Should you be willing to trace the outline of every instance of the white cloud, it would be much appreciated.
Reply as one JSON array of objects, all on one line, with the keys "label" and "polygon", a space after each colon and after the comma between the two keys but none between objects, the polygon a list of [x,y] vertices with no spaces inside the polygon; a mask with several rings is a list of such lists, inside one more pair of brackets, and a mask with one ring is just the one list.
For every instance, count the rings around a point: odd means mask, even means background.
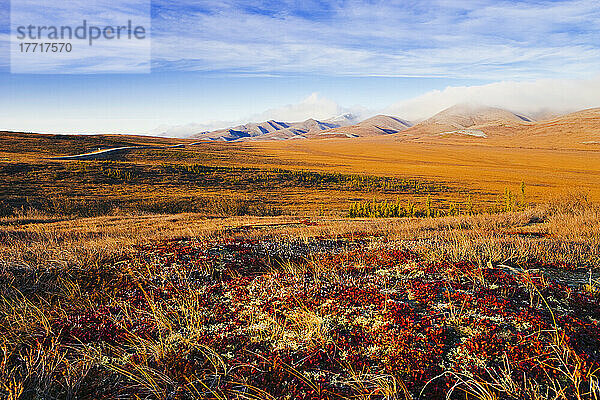
[{"label": "white cloud", "polygon": [[319,93],[313,93],[298,103],[290,104],[277,108],[270,109],[251,118],[255,121],[262,121],[271,119],[292,122],[305,120],[309,118],[322,119],[326,119],[343,113],[344,109],[338,104],[332,100],[320,96]]},{"label": "white cloud", "polygon": [[[43,0],[12,0],[10,9],[11,31],[10,37],[0,36],[3,46],[8,46],[6,40],[10,40],[10,55],[11,71],[17,73],[61,74],[124,73],[149,73],[151,66],[151,46],[150,39],[151,15],[150,0],[125,0],[116,5],[111,0],[99,0],[92,2],[81,0],[49,3]],[[45,51],[32,53],[33,49],[29,47],[30,51],[23,51],[21,44],[29,42],[41,43],[50,40],[49,35],[51,31],[48,27],[55,27],[62,43],[67,43],[71,46],[68,51]],[[98,29],[127,25],[130,20],[133,27],[141,26],[145,29],[143,39],[130,39],[126,34],[112,40],[103,38]],[[18,27],[30,27],[39,27],[39,31],[32,29],[33,37],[19,38]],[[74,36],[62,35],[62,26],[70,27]],[[94,40],[90,39],[92,25],[100,37]],[[77,39],[77,30],[85,35],[85,39]]]},{"label": "white cloud", "polygon": [[560,113],[600,106],[600,77],[592,79],[582,80],[569,80],[547,79],[526,82],[506,81],[477,86],[448,87],[443,90],[434,90],[414,98],[402,101],[394,104],[383,111],[410,120],[419,120],[427,118],[444,109],[460,103],[473,103],[503,108],[531,115],[546,111],[551,111]]}]

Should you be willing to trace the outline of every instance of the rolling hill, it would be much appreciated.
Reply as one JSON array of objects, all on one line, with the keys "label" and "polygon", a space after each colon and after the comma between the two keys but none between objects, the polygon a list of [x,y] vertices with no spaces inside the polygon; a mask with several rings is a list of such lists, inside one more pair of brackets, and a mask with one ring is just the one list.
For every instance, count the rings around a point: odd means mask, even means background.
[{"label": "rolling hill", "polygon": [[291,123],[271,120],[259,123],[250,123],[229,128],[207,132],[202,132],[191,136],[191,138],[200,139],[228,141],[249,140],[282,140],[304,138],[315,134],[319,132],[352,124],[356,122],[356,117],[351,114],[346,114],[323,121],[310,118],[304,121]]},{"label": "rolling hill", "polygon": [[340,129],[334,129],[319,133],[319,136],[323,136],[327,135],[331,136],[348,137],[367,137],[394,134],[406,130],[412,126],[411,122],[393,116],[381,115],[377,115],[356,124],[343,127]]},{"label": "rolling hill", "polygon": [[579,149],[594,150],[600,147],[600,108],[593,108],[541,121],[534,121],[528,118],[499,109],[488,109],[486,113],[478,112],[475,117],[443,112],[405,131],[403,136],[396,135],[399,139],[408,140],[424,143],[476,143],[494,146],[551,149]]},{"label": "rolling hill", "polygon": [[508,138],[516,145],[552,148],[571,148],[594,149],[600,148],[600,108],[594,108],[576,112],[551,119],[530,124],[508,125],[503,126],[499,125],[487,127],[490,135],[498,141]]},{"label": "rolling hill", "polygon": [[463,136],[485,138],[489,136],[490,127],[507,126],[520,126],[526,124],[530,124],[534,122],[532,118],[500,108],[459,104],[444,110],[425,120],[415,125],[405,133],[414,137],[419,138],[433,135],[437,136],[442,135]]}]

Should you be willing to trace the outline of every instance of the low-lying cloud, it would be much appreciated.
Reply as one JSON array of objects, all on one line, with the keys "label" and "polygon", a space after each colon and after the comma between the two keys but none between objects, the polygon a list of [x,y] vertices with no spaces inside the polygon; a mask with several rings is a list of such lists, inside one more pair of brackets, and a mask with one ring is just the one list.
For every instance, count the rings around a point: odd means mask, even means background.
[{"label": "low-lying cloud", "polygon": [[444,109],[460,103],[470,103],[503,108],[513,111],[533,116],[537,114],[549,112],[556,113],[563,113],[600,106],[600,76],[593,79],[581,80],[569,80],[547,79],[525,82],[506,81],[476,86],[447,87],[443,90],[434,90],[414,98],[398,102],[383,110],[385,113],[402,117],[413,121],[427,118]]},{"label": "low-lying cloud", "polygon": [[302,100],[298,103],[290,104],[277,108],[270,109],[252,117],[256,121],[262,121],[271,119],[285,121],[301,121],[309,118],[322,119],[326,119],[344,112],[343,108],[333,100],[326,98],[315,92]]}]

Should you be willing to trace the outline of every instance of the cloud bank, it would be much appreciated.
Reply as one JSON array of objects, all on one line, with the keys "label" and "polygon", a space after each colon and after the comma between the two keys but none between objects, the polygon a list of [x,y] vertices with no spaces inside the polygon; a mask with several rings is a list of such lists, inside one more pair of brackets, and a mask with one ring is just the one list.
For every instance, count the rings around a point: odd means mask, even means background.
[{"label": "cloud bank", "polygon": [[[0,31],[0,49],[6,49],[8,57],[4,59],[0,66],[7,66],[9,60],[12,73],[46,74],[92,74],[115,73],[149,73],[151,65],[151,0],[123,0],[117,3],[109,0],[86,1],[82,0],[75,0],[64,2],[49,2],[42,0],[13,0],[0,5],[0,13],[10,11],[10,31]],[[30,43],[69,43],[66,51],[64,46],[53,48],[47,46],[41,51],[36,47],[26,46]],[[131,30],[119,28],[119,35],[116,34],[116,28],[131,24]],[[141,30],[138,35],[134,35],[134,30],[137,26]]]},{"label": "cloud bank", "polygon": [[383,112],[412,120],[419,120],[427,118],[444,109],[460,103],[472,103],[502,108],[534,116],[541,113],[551,112],[560,114],[578,110],[600,106],[600,76],[593,79],[581,80],[568,80],[546,79],[527,82],[504,81],[485,85],[475,86],[448,87],[443,90],[434,90],[414,98],[398,102],[386,108]]}]

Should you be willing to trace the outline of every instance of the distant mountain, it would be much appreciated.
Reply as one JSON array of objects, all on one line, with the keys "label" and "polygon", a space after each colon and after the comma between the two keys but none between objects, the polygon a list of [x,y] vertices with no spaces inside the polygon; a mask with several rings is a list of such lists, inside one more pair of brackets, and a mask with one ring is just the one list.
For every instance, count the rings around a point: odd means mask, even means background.
[{"label": "distant mountain", "polygon": [[346,126],[356,122],[357,118],[352,114],[344,114],[333,118],[322,121],[310,118],[304,121],[291,123],[272,120],[260,123],[250,123],[229,128],[207,132],[202,132],[191,136],[191,138],[202,139],[230,141],[255,140],[277,140],[298,139],[313,136],[319,132],[335,128]]},{"label": "distant mountain", "polygon": [[193,138],[216,140],[232,141],[246,138],[250,138],[265,135],[274,132],[290,128],[290,125],[286,123],[273,120],[260,123],[250,123],[229,128],[212,131],[203,132],[190,136]]},{"label": "distant mountain", "polygon": [[373,129],[374,133],[387,134],[391,134],[399,132],[409,128],[414,124],[410,122],[396,117],[384,115],[377,115],[367,119],[355,125],[364,129]]},{"label": "distant mountain", "polygon": [[522,115],[500,108],[459,104],[444,110],[436,114],[428,119],[417,124],[414,128],[424,128],[433,133],[442,133],[450,131],[467,129],[489,124],[534,122],[532,118]]},{"label": "distant mountain", "polygon": [[527,124],[508,126],[489,127],[490,135],[498,138],[509,137],[511,142],[524,146],[529,146],[555,148],[577,148],[596,149],[600,148],[600,108],[593,108],[572,113],[555,118],[542,121],[531,124]]},{"label": "distant mountain", "polygon": [[534,121],[528,117],[505,110],[496,108],[480,107],[474,110],[460,107],[453,107],[437,114],[430,118],[395,136],[402,139],[426,143],[469,143],[485,141],[488,145],[528,148],[582,148],[595,150],[600,149],[600,108],[588,109],[557,117],[540,121]]},{"label": "distant mountain", "polygon": [[381,115],[377,115],[361,122],[340,128],[326,131],[319,133],[318,136],[322,136],[357,137],[365,137],[394,134],[406,130],[412,126],[411,122],[393,116]]},{"label": "distant mountain", "polygon": [[426,140],[443,140],[448,137],[479,138],[488,138],[491,127],[500,126],[510,126],[534,123],[533,118],[506,110],[501,108],[464,104],[459,104],[446,109],[421,122],[418,123],[396,136],[419,141]]},{"label": "distant mountain", "polygon": [[350,113],[346,113],[326,120],[324,121],[330,123],[338,124],[341,126],[345,126],[355,124],[359,122],[359,118],[355,115]]}]

